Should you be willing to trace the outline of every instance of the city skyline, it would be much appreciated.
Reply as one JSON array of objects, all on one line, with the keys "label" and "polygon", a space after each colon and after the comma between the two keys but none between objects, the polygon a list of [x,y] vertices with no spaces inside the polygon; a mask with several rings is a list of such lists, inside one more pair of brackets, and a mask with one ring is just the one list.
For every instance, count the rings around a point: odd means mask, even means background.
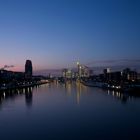
[{"label": "city skyline", "polygon": [[59,0],[48,1],[42,0],[19,1],[15,0],[11,1],[8,0],[0,1],[0,16],[1,20],[0,25],[0,69],[5,65],[14,65],[9,69],[16,71],[24,71],[24,66],[25,60],[29,59],[33,61],[33,66],[35,71],[50,69],[59,69],[67,67],[75,67],[76,61],[80,61],[80,63],[91,67],[108,66],[125,66],[131,66],[139,69],[140,61],[139,53],[140,49],[139,47],[140,41],[140,27],[139,29],[140,21],[139,17],[140,11],[139,6],[140,2],[136,0],[119,0],[113,1],[109,0],[105,1],[101,0],[97,1],[89,0],[73,0],[69,1]]}]

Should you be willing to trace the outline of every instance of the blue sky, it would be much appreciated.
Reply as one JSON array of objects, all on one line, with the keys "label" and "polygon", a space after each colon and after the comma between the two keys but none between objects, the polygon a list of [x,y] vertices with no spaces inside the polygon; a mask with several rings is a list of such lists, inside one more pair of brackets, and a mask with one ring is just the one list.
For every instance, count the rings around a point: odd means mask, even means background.
[{"label": "blue sky", "polygon": [[114,60],[118,66],[120,62],[127,60],[126,64],[130,64],[128,60],[132,60],[130,63],[133,64],[132,61],[136,63],[135,65],[139,64],[140,56],[139,54],[140,50],[140,4],[139,0],[0,0],[0,66],[7,65],[15,65],[15,70],[24,70],[25,59],[32,59],[35,70],[48,69],[54,69],[66,67],[74,67],[76,61],[79,61],[83,64],[91,64],[88,66],[114,65]]}]

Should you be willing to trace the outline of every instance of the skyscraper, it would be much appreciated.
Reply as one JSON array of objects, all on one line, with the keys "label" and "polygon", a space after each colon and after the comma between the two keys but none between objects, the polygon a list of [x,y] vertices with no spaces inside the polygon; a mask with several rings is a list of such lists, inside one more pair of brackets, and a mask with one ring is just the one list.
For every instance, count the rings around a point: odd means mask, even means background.
[{"label": "skyscraper", "polygon": [[31,78],[32,76],[32,72],[33,70],[32,65],[32,61],[30,60],[26,60],[25,69],[25,74],[26,78]]}]

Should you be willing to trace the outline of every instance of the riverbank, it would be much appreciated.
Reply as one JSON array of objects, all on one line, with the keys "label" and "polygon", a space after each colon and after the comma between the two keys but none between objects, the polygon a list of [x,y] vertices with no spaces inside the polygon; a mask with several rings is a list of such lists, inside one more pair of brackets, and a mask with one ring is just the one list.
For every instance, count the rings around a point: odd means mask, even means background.
[{"label": "riverbank", "polygon": [[24,83],[23,83],[19,85],[6,86],[0,87],[0,91],[4,91],[16,89],[20,89],[25,88],[32,87],[44,84],[49,83],[49,81],[38,81],[38,82]]},{"label": "riverbank", "polygon": [[120,85],[115,85],[102,82],[98,82],[88,81],[81,81],[82,84],[86,86],[93,87],[103,88],[104,89],[117,91],[131,93],[139,94],[140,96],[140,84],[134,84]]}]

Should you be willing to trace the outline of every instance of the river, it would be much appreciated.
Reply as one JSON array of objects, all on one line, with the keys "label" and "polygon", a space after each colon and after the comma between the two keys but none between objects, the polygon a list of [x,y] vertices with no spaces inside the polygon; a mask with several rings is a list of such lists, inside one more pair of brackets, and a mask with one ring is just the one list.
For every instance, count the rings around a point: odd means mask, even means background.
[{"label": "river", "polygon": [[0,140],[32,140],[30,139],[37,140],[105,140],[138,139],[140,138],[140,97],[129,96],[128,94],[122,94],[118,92],[110,91],[92,87],[87,87],[79,83],[74,82],[70,83],[62,84],[54,82],[55,83],[45,84],[37,87],[14,91],[11,93],[1,93],[0,100]]}]

